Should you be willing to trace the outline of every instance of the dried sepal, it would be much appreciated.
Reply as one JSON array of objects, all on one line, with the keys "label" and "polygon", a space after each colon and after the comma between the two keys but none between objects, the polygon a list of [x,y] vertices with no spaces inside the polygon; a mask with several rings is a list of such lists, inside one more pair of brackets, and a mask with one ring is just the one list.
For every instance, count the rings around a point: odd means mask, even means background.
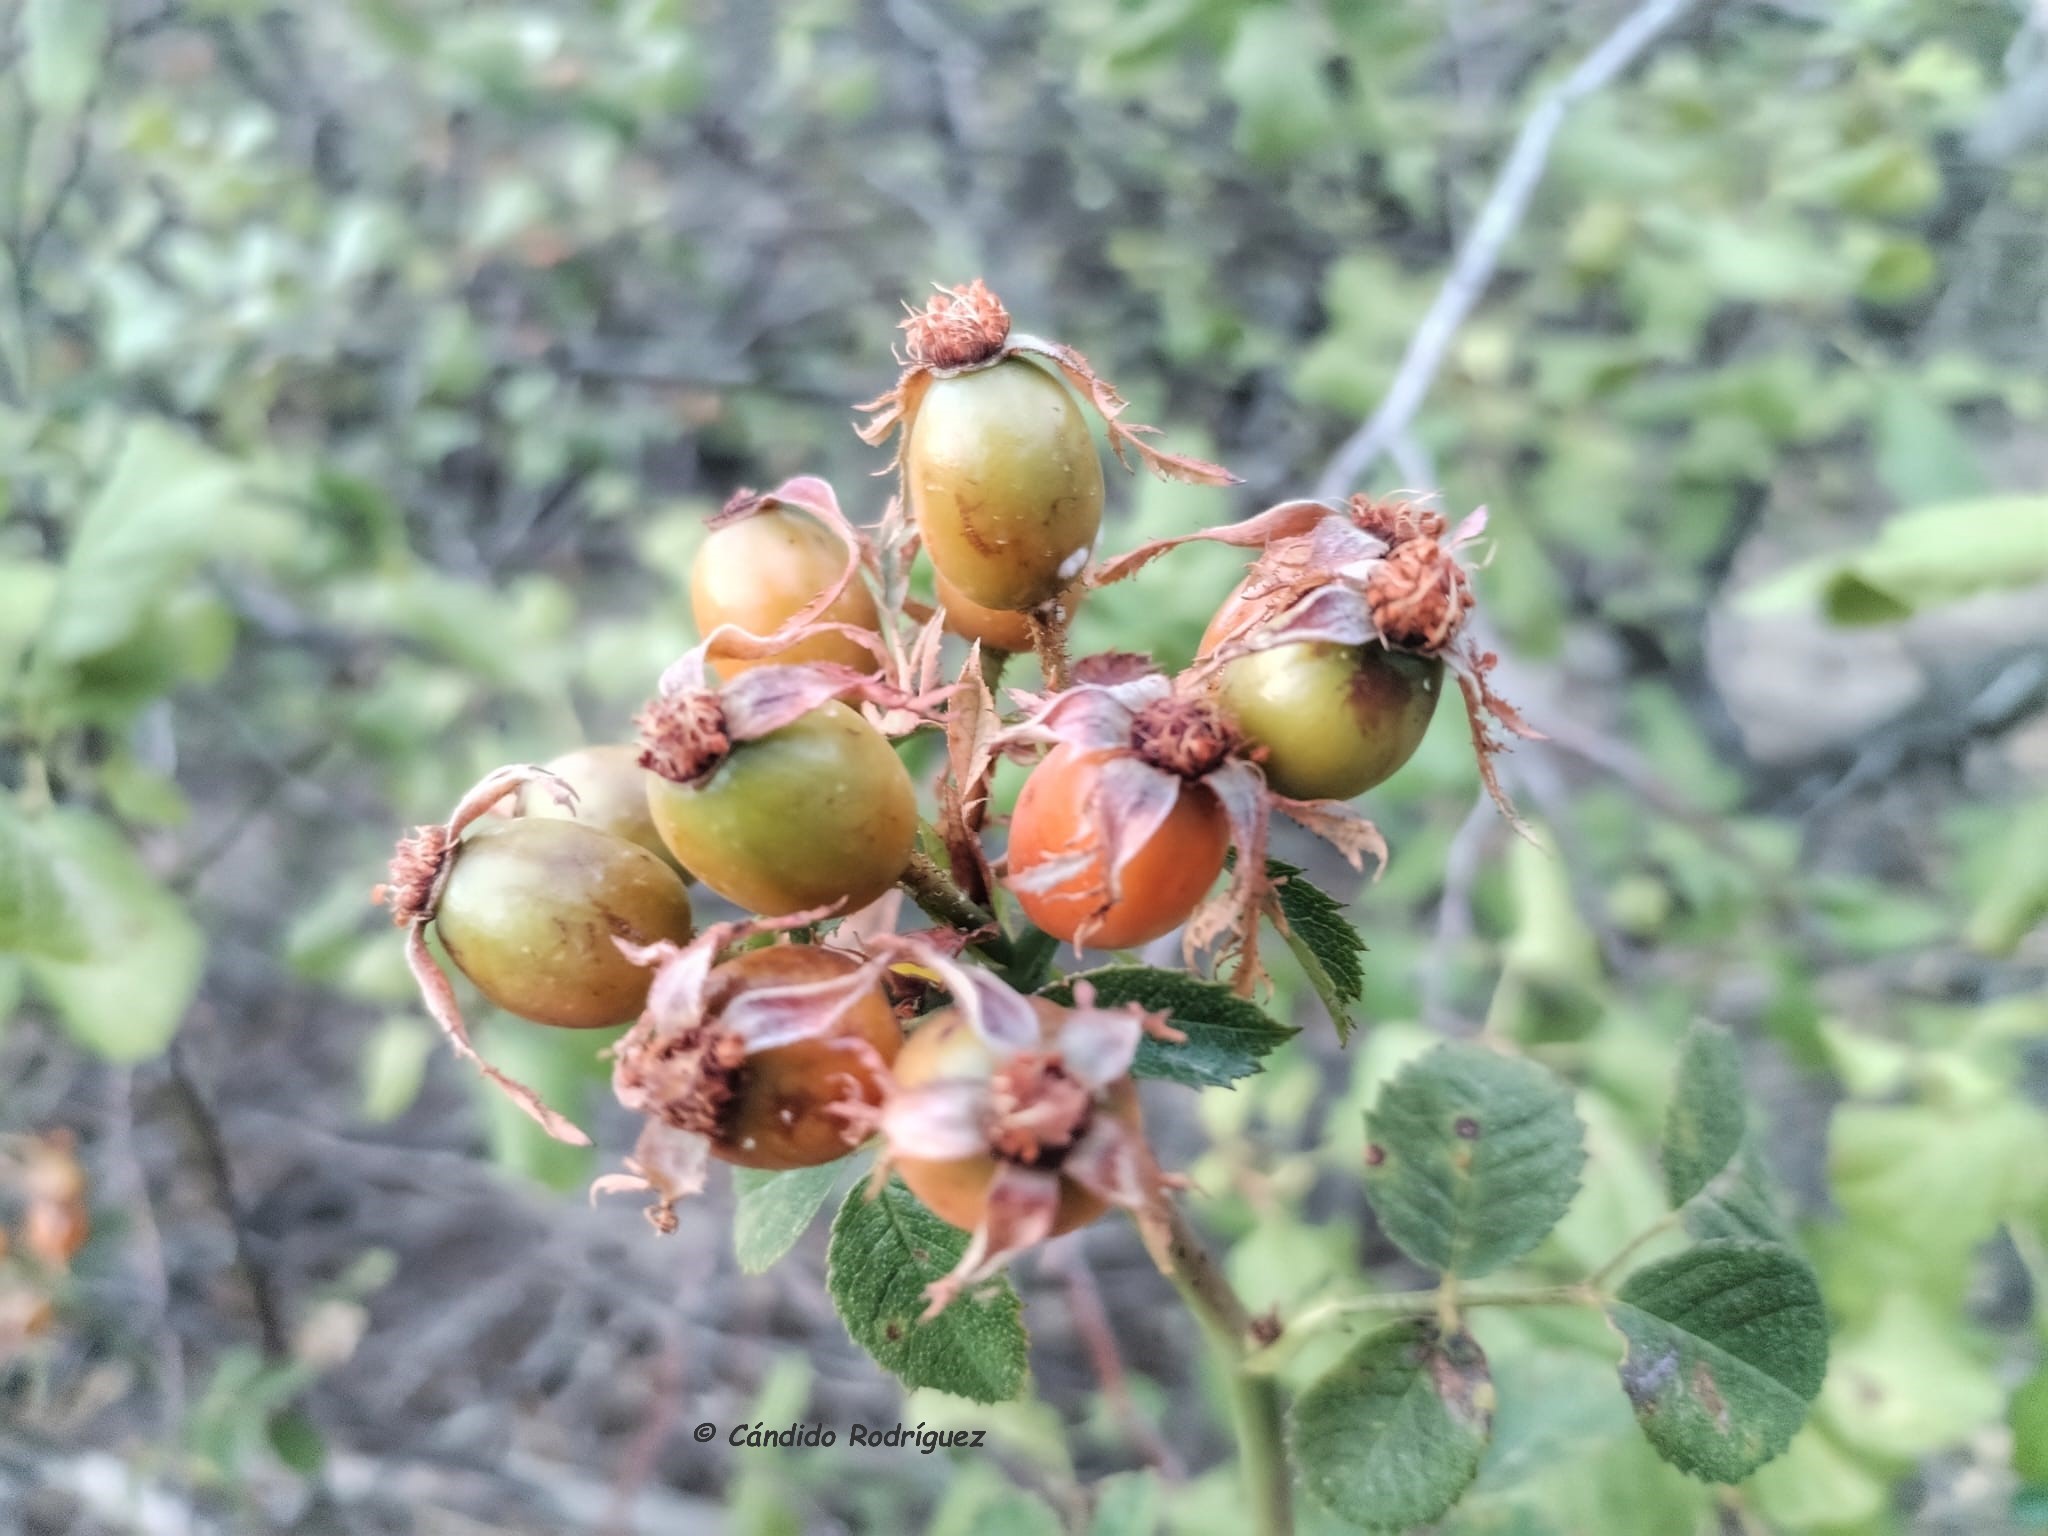
[{"label": "dried sepal", "polygon": [[1117,458],[1126,469],[1133,468],[1130,457],[1134,452],[1143,464],[1164,480],[1194,485],[1225,486],[1241,483],[1240,478],[1223,466],[1188,455],[1168,453],[1145,440],[1160,433],[1156,426],[1124,423],[1120,418],[1129,404],[1108,380],[1097,374],[1078,349],[1033,336],[1017,336],[1011,339],[1008,353],[1033,353],[1053,363],[1080,394],[1090,401],[1104,425]]},{"label": "dried sepal", "polygon": [[473,1046],[452,985],[426,942],[426,930],[433,920],[465,829],[529,783],[541,783],[558,802],[574,810],[576,794],[564,780],[546,769],[530,765],[512,765],[493,770],[462,796],[444,824],[420,827],[399,843],[390,865],[390,880],[372,890],[372,900],[391,907],[394,923],[406,928],[405,959],[429,1014],[456,1055],[474,1065],[482,1075],[552,1137],[572,1145],[589,1145],[589,1137],[569,1120],[545,1104],[539,1094],[488,1063]]},{"label": "dried sepal", "polygon": [[939,833],[947,848],[953,877],[970,898],[986,907],[994,880],[980,835],[985,822],[1002,721],[984,675],[981,648],[978,642],[971,646],[948,707],[946,718],[947,771],[938,788]]},{"label": "dried sepal", "polygon": [[1090,586],[1099,587],[1121,581],[1169,550],[1197,540],[1244,548],[1264,548],[1278,539],[1304,534],[1324,518],[1335,515],[1335,509],[1322,501],[1298,500],[1278,504],[1247,520],[1146,542],[1094,569],[1087,578]]},{"label": "dried sepal", "polygon": [[601,1175],[591,1183],[589,1196],[593,1204],[604,1194],[648,1192],[656,1196],[645,1212],[648,1222],[662,1235],[671,1235],[678,1229],[677,1204],[702,1191],[708,1175],[710,1157],[708,1138],[681,1131],[651,1117],[643,1125],[632,1154],[623,1159],[626,1172]]}]

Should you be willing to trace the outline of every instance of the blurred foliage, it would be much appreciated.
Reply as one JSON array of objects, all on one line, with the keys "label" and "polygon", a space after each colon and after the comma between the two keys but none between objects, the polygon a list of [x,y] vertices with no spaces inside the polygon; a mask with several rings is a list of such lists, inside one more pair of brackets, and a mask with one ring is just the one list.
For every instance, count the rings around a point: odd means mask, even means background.
[{"label": "blurred foliage", "polygon": [[[362,1116],[403,1117],[433,1059],[394,940],[361,901],[397,825],[436,816],[484,768],[611,736],[688,635],[680,583],[701,517],[735,485],[816,469],[872,518],[884,498],[846,407],[886,385],[895,305],[930,282],[984,273],[1028,327],[1077,343],[1179,442],[1246,475],[1241,511],[1298,489],[1383,390],[1522,113],[1616,15],[1612,6],[854,0],[695,1],[13,0],[0,51],[0,996],[12,1021],[117,1062],[149,1059],[258,956],[358,1019]],[[1838,1338],[1816,1418],[1741,1494],[1747,1519],[1838,1536],[2048,1524],[2040,1287],[2048,1284],[2048,1124],[2039,1105],[2048,824],[2040,752],[1972,753],[2027,723],[1961,721],[1922,755],[1815,750],[1830,807],[1897,796],[1857,837],[1830,839],[1801,783],[1745,756],[1710,671],[1709,618],[1738,607],[1890,626],[1937,646],[1956,598],[2042,578],[2048,305],[2048,36],[2017,0],[1844,0],[1701,6],[1626,80],[1573,110],[1533,209],[1417,424],[1411,461],[1435,466],[1447,506],[1495,509],[1483,601],[1509,653],[1653,782],[1589,773],[1536,802],[1558,856],[1492,844],[1467,886],[1472,932],[1430,938],[1473,784],[1462,724],[1446,711],[1414,765],[1372,801],[1397,857],[1352,911],[1371,941],[1348,1054],[1281,1049],[1255,1083],[1201,1100],[1211,1146],[1194,1163],[1246,1295],[1284,1309],[1399,1266],[1330,1214],[1333,1185],[1356,1195],[1365,1106],[1446,1017],[1480,1019],[1572,1076],[1599,1180],[1527,1262],[1533,1274],[1598,1263],[1662,1210],[1654,1148],[1669,1071],[1693,1016],[1726,1022],[1780,1121],[1767,1158],[1799,1197]],[[1653,1459],[1610,1399],[1611,1338],[1521,1313],[1481,1322],[1509,1417],[1449,1534],[1704,1530],[1709,1499]],[[1079,641],[1185,660],[1242,557],[1197,546],[1083,608]],[[187,1454],[230,1480],[256,1455],[312,1467],[309,1425],[277,1414],[302,1379],[232,1356],[200,1387]],[[850,1487],[827,1452],[737,1461],[736,1529],[797,1530],[822,1502],[901,1529],[931,1485]],[[1239,1529],[1227,1473],[1100,1485],[1096,1531]],[[979,1464],[939,1504],[935,1530],[1054,1530],[1060,1516]],[[492,1049],[569,1102],[603,1083],[596,1047],[491,1021]],[[1217,520],[1215,494],[1127,481],[1114,545]],[[490,1113],[478,1122],[506,1165],[572,1188],[588,1166]],[[773,1418],[801,1411],[804,1382],[778,1376]],[[1279,1011],[1308,985],[1283,969]]]}]

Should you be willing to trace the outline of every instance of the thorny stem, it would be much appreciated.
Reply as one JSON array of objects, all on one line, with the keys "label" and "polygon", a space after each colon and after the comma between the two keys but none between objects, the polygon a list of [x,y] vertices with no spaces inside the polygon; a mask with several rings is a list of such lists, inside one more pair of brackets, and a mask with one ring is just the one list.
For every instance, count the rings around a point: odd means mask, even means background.
[{"label": "thorny stem", "polygon": [[187,1060],[182,1041],[173,1039],[166,1056],[170,1080],[195,1135],[216,1201],[229,1228],[234,1264],[247,1288],[264,1356],[274,1363],[289,1358],[290,1344],[283,1313],[269,1272],[251,1253],[245,1232],[243,1209],[221,1126]]},{"label": "thorny stem", "polygon": [[999,965],[1007,965],[1012,957],[1011,947],[991,914],[967,896],[944,870],[920,850],[914,852],[898,884],[927,915],[963,933],[988,932],[989,936],[975,941],[975,946]]},{"label": "thorny stem", "polygon": [[1543,1287],[1446,1290],[1442,1288],[1340,1297],[1312,1306],[1288,1322],[1276,1340],[1251,1354],[1246,1369],[1259,1374],[1271,1374],[1289,1361],[1303,1340],[1355,1316],[1438,1317],[1452,1317],[1465,1310],[1492,1307],[1598,1306],[1606,1299],[1596,1284],[1586,1283]]},{"label": "thorny stem", "polygon": [[1066,640],[1066,620],[1058,608],[1059,598],[1054,603],[1028,613],[1027,618],[1047,692],[1060,692],[1068,686],[1069,664]]},{"label": "thorny stem", "polygon": [[1228,1381],[1243,1478],[1250,1502],[1254,1536],[1292,1536],[1291,1477],[1284,1450],[1282,1407],[1277,1381],[1247,1368],[1261,1342],[1252,1316],[1176,1203],[1168,1207],[1173,1284],[1199,1323],[1217,1365]]}]

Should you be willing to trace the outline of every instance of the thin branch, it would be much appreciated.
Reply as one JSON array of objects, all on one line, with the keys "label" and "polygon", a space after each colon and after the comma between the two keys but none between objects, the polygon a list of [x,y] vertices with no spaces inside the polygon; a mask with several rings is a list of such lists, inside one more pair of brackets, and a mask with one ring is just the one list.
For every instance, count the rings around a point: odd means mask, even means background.
[{"label": "thin branch", "polygon": [[199,1143],[202,1160],[215,1197],[230,1230],[235,1269],[240,1273],[249,1295],[264,1356],[272,1362],[288,1359],[291,1352],[282,1308],[268,1270],[255,1259],[248,1244],[242,1207],[221,1126],[186,1058],[183,1040],[174,1038],[165,1057],[170,1079]]},{"label": "thin branch", "polygon": [[1041,1265],[1064,1282],[1070,1319],[1088,1355],[1103,1397],[1127,1437],[1168,1484],[1184,1483],[1187,1469],[1133,1397],[1121,1350],[1099,1286],[1077,1235],[1048,1248]]},{"label": "thin branch", "polygon": [[1177,1204],[1168,1202],[1173,1283],[1200,1324],[1219,1369],[1226,1373],[1240,1455],[1241,1471],[1250,1506],[1254,1536],[1292,1536],[1291,1478],[1285,1455],[1282,1407],[1276,1382],[1246,1369],[1251,1352],[1271,1338],[1270,1320],[1254,1319]]},{"label": "thin branch", "polygon": [[1490,284],[1508,240],[1522,222],[1547,165],[1553,143],[1571,107],[1615,80],[1694,0],[1644,0],[1539,103],[1525,122],[1442,288],[1411,339],[1394,379],[1373,415],[1337,449],[1318,482],[1315,495],[1329,499],[1350,492],[1409,425],[1433,385],[1457,333]]}]

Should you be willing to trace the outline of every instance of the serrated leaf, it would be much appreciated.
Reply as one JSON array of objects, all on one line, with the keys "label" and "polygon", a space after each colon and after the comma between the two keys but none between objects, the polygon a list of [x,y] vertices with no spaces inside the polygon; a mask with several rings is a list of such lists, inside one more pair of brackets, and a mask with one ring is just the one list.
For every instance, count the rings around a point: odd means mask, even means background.
[{"label": "serrated leaf", "polygon": [[1365,978],[1361,957],[1367,948],[1362,937],[1346,916],[1346,906],[1308,881],[1301,868],[1270,858],[1266,865],[1284,921],[1283,936],[1331,1015],[1341,1043],[1347,1041],[1356,1024],[1348,1009],[1362,999]]},{"label": "serrated leaf", "polygon": [[0,793],[0,951],[74,961],[83,959],[88,951],[85,934],[72,901],[63,884],[50,850],[45,846],[36,823],[19,815],[11,798]]},{"label": "serrated leaf", "polygon": [[1291,1448],[1303,1482],[1319,1502],[1342,1518],[1369,1529],[1400,1530],[1434,1521],[1447,1512],[1473,1480],[1491,1434],[1495,1394],[1485,1355],[1467,1332],[1444,1336],[1434,1320],[1415,1318],[1370,1334],[1301,1395],[1290,1418]]},{"label": "serrated leaf", "polygon": [[1227,1086],[1261,1070],[1260,1060],[1296,1033],[1223,985],[1175,972],[1140,966],[1111,966],[1068,977],[1043,990],[1043,996],[1071,1005],[1074,982],[1085,980],[1094,986],[1098,1006],[1111,1007],[1134,1002],[1150,1010],[1163,1011],[1189,1038],[1177,1044],[1144,1038],[1131,1069],[1134,1077],[1169,1080],[1193,1087]]},{"label": "serrated leaf", "polygon": [[154,879],[116,828],[101,819],[80,812],[59,811],[38,825],[83,932],[87,948],[80,960],[32,958],[27,962],[34,987],[50,1002],[67,1032],[81,1045],[112,1062],[136,1062],[158,1054],[175,1033],[198,987],[204,958],[204,938],[178,898]]},{"label": "serrated leaf", "polygon": [[837,1181],[848,1169],[849,1159],[839,1159],[821,1166],[780,1171],[736,1168],[734,1179],[737,1202],[733,1235],[736,1256],[743,1273],[762,1274],[787,1254],[809,1227]]},{"label": "serrated leaf", "polygon": [[1585,1159],[1583,1130],[1566,1083],[1534,1062],[1468,1043],[1448,1043],[1407,1064],[1382,1091],[1367,1119],[1369,1144],[1365,1186],[1386,1234],[1416,1261],[1463,1276],[1479,1276],[1523,1255],[1548,1233],[1572,1203]]},{"label": "serrated leaf", "polygon": [[1718,1025],[1699,1021],[1688,1032],[1680,1053],[1674,1096],[1665,1122],[1662,1153],[1668,1196],[1674,1208],[1686,1204],[1725,1168],[1740,1149],[1747,1125],[1740,1053],[1732,1034]]},{"label": "serrated leaf", "polygon": [[111,13],[110,0],[27,0],[21,18],[25,48],[24,81],[29,101],[40,111],[60,117],[75,112],[87,101],[97,80],[109,34]]},{"label": "serrated leaf", "polygon": [[1733,1161],[1684,1207],[1683,1226],[1694,1239],[1744,1238],[1791,1247],[1795,1246],[1793,1230],[1782,1213],[1780,1201],[1768,1171],[1761,1143],[1755,1135],[1746,1135]]},{"label": "serrated leaf", "polygon": [[827,1261],[827,1288],[851,1337],[908,1387],[930,1387],[985,1404],[1009,1400],[1021,1391],[1027,1363],[1027,1339],[1016,1294],[1005,1280],[973,1288],[928,1322],[920,1320],[927,1304],[925,1288],[954,1269],[969,1238],[925,1209],[899,1180],[892,1180],[871,1199],[864,1187],[851,1193],[833,1222]]},{"label": "serrated leaf", "polygon": [[1608,1318],[1627,1344],[1618,1374],[1644,1433],[1660,1456],[1690,1475],[1711,1482],[1739,1482],[1788,1447],[1827,1374],[1827,1318],[1813,1271],[1788,1250],[1772,1245],[1722,1238],[1635,1271],[1607,1307]]}]

